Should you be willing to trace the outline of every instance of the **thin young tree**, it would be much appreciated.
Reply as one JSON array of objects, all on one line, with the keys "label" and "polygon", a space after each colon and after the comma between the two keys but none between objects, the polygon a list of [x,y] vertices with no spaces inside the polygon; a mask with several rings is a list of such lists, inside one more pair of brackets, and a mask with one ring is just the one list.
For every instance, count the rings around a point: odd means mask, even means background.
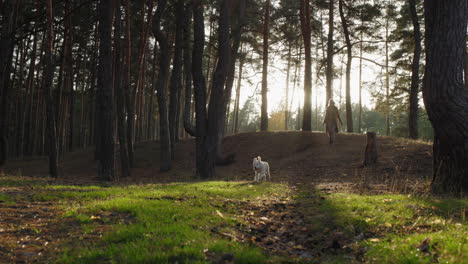
[{"label": "thin young tree", "polygon": [[347,132],[352,133],[353,131],[353,127],[352,108],[351,104],[350,85],[351,72],[352,60],[352,45],[350,37],[349,27],[348,22],[345,15],[344,8],[344,0],[339,0],[339,11],[341,19],[346,45],[347,50],[346,73],[346,112],[347,128]]},{"label": "thin young tree", "polygon": [[325,105],[327,105],[329,100],[333,98],[333,66],[334,44],[334,0],[329,0],[329,19],[328,23],[329,28],[328,32],[327,53],[327,57],[326,80],[326,101]]},{"label": "thin young tree", "polygon": [[300,12],[301,32],[303,37],[304,43],[305,58],[304,77],[304,97],[303,116],[302,129],[305,131],[311,131],[312,127],[312,110],[311,106],[312,88],[312,70],[311,47],[311,33],[310,4],[308,0],[301,0],[300,7]]},{"label": "thin young tree", "polygon": [[423,96],[428,115],[434,129],[433,162],[433,178],[431,186],[432,192],[438,194],[448,193],[456,195],[466,195],[468,191],[468,93],[465,87],[463,79],[464,60],[466,52],[466,33],[468,17],[468,1],[464,0],[441,1],[435,0],[425,0],[424,5],[426,61],[425,74],[423,88]]}]

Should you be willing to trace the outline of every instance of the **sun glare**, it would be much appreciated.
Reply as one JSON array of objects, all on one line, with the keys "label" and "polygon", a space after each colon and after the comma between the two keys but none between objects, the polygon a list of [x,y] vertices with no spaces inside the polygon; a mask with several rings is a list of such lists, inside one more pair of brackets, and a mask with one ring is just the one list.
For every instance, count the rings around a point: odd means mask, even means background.
[{"label": "sun glare", "polygon": [[[293,70],[291,70],[290,75],[289,89],[288,96],[286,96],[286,70],[281,70],[277,67],[269,67],[268,78],[268,113],[279,111],[284,111],[287,98],[291,113],[297,112],[298,107],[302,107],[304,98],[303,87],[303,73],[298,74],[297,82],[294,84]],[[252,78],[243,80],[240,98],[240,106],[242,107],[247,100],[253,97],[256,102],[260,113],[261,97],[261,73],[257,73],[246,71],[245,76],[250,76]],[[313,72],[312,81],[312,108],[314,112],[316,108],[323,112],[326,100],[325,87],[325,80],[315,80],[316,76]],[[338,106],[344,107],[345,103],[345,90],[346,86],[344,74],[342,79],[335,79],[333,83],[333,97]],[[351,100],[352,104],[359,104],[359,76],[357,66],[351,71]],[[362,91],[362,105],[368,107],[373,107],[373,102],[367,88],[363,84]],[[376,74],[370,67],[363,67],[362,82],[368,82],[374,80]],[[280,64],[279,66],[285,68],[287,67]]]}]

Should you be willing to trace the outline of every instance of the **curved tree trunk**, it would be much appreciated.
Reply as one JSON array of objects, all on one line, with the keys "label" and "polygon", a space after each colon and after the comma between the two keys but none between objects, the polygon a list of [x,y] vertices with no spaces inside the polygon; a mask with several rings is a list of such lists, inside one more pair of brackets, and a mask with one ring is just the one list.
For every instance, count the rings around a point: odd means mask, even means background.
[{"label": "curved tree trunk", "polygon": [[218,60],[215,71],[213,75],[212,90],[208,112],[208,136],[205,145],[205,150],[208,155],[208,160],[207,164],[209,167],[214,166],[218,156],[218,147],[221,128],[224,124],[225,107],[225,86],[231,60],[230,31],[230,15],[229,0],[221,0],[219,9],[218,44]]},{"label": "curved tree trunk", "polygon": [[350,87],[350,83],[352,60],[352,46],[350,38],[350,34],[348,26],[348,22],[346,20],[344,12],[344,5],[343,0],[339,0],[339,11],[344,32],[347,49],[346,75],[346,112],[347,128],[347,132],[352,133],[353,131],[353,126],[352,109],[351,102]]},{"label": "curved tree trunk", "polygon": [[184,26],[183,28],[184,34],[183,38],[184,42],[183,52],[184,66],[185,90],[184,109],[183,118],[185,131],[191,136],[195,136],[196,134],[195,128],[192,123],[190,113],[192,101],[192,73],[191,69],[192,65],[191,48],[190,27],[192,16],[192,4],[187,4],[185,8],[184,21]]},{"label": "curved tree trunk", "polygon": [[[156,87],[158,103],[160,127],[160,149],[161,153],[160,158],[160,171],[162,172],[169,171],[171,167],[171,146],[169,126],[167,105],[166,100],[166,90],[169,72],[169,60],[168,56],[160,56],[159,61],[159,73]],[[165,12],[166,8],[167,0],[158,0],[158,5],[153,20],[153,33],[160,48],[160,54],[169,54],[169,46],[167,38],[165,34],[161,29],[161,19]]]},{"label": "curved tree trunk", "polygon": [[305,57],[304,78],[304,95],[303,118],[302,127],[303,131],[312,131],[312,110],[311,106],[312,86],[312,72],[311,68],[312,64],[311,59],[311,36],[310,13],[310,5],[308,0],[301,0],[300,7],[300,14],[301,30],[304,42]]},{"label": "curved tree trunk", "polygon": [[463,67],[466,50],[466,44],[465,40],[468,17],[468,1],[464,0],[441,1],[427,0],[424,2],[425,12],[425,18],[426,64],[423,91],[423,96],[429,118],[434,128],[435,136],[433,148],[433,178],[431,186],[432,192],[437,194],[448,193],[456,195],[466,195],[468,191],[468,94],[463,82]]},{"label": "curved tree trunk", "polygon": [[412,139],[418,139],[418,103],[419,81],[419,72],[421,48],[421,38],[420,27],[416,7],[416,0],[409,0],[409,6],[413,27],[414,47],[413,60],[411,68],[412,70],[411,83],[409,99],[409,137]]}]

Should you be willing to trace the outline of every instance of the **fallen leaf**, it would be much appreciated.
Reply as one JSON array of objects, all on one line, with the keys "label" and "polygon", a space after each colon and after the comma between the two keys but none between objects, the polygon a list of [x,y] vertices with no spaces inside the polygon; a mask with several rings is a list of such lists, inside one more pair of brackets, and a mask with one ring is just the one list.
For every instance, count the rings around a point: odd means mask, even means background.
[{"label": "fallen leaf", "polygon": [[218,210],[216,210],[216,213],[222,218],[224,218],[224,215]]},{"label": "fallen leaf", "polygon": [[417,246],[417,248],[418,250],[423,253],[430,253],[429,250],[429,243],[430,239],[428,238],[427,237],[424,241],[423,240],[419,246]]}]

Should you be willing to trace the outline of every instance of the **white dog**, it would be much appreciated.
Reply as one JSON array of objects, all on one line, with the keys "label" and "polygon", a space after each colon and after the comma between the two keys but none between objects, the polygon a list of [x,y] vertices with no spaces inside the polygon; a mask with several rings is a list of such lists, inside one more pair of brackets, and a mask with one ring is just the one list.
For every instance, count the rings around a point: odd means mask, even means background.
[{"label": "white dog", "polygon": [[270,172],[270,168],[268,163],[267,162],[263,162],[261,161],[261,157],[260,156],[258,157],[253,159],[253,169],[255,173],[254,180],[255,181],[257,182],[261,180],[262,179],[266,180],[267,179],[266,177],[268,174],[268,179],[271,180]]}]

